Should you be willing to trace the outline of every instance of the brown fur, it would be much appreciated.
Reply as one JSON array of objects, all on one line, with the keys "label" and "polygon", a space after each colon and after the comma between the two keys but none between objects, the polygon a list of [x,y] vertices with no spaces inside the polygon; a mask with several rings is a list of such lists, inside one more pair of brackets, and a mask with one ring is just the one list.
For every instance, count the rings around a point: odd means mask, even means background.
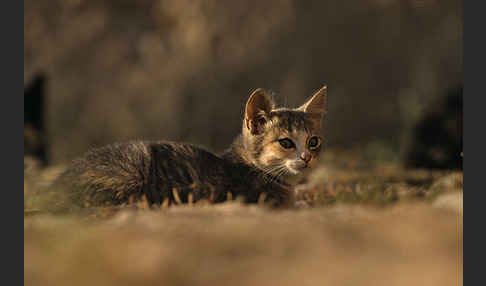
[{"label": "brown fur", "polygon": [[[115,144],[91,150],[81,157],[74,160],[70,166],[55,183],[53,188],[65,190],[68,204],[61,204],[63,209],[67,206],[82,206],[113,205],[122,204],[145,197],[150,204],[160,204],[167,199],[171,202],[187,202],[190,193],[193,200],[210,199],[214,202],[221,202],[226,200],[228,196],[235,198],[241,196],[248,203],[255,203],[264,196],[266,202],[276,206],[287,206],[293,203],[293,193],[288,184],[289,170],[284,171],[282,162],[296,156],[296,152],[301,149],[289,150],[283,149],[277,139],[283,136],[292,138],[298,146],[305,144],[310,136],[320,136],[321,119],[325,111],[325,106],[315,107],[314,102],[321,101],[326,96],[324,87],[306,103],[298,109],[275,108],[273,103],[262,89],[256,90],[251,96],[246,106],[242,133],[227,151],[219,157],[199,147],[188,144],[161,141],[157,142],[140,141]],[[314,150],[302,149],[310,158],[309,168],[314,165],[321,150],[320,146]],[[271,170],[275,164],[281,170],[277,173]]]},{"label": "brown fur", "polygon": [[[264,90],[258,89],[249,97],[245,111],[245,118],[243,122],[242,133],[235,141],[232,146],[226,153],[226,158],[231,158],[242,161],[246,164],[273,175],[277,175],[272,170],[277,168],[279,176],[285,181],[290,174],[290,170],[278,168],[292,160],[296,161],[304,153],[311,158],[309,162],[309,167],[313,167],[318,159],[322,146],[323,139],[321,135],[322,119],[327,111],[327,100],[326,87],[322,87],[313,97],[300,107],[295,109],[283,108],[276,108],[274,103]],[[277,139],[288,138],[301,147],[290,150],[282,148]],[[307,146],[307,140],[314,136],[318,136],[321,143],[318,148],[310,150]]]}]

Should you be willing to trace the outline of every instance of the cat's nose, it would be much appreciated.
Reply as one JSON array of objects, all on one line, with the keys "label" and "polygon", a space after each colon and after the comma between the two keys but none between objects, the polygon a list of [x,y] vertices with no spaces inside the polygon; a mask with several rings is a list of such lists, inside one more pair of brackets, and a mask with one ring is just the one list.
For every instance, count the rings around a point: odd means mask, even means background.
[{"label": "cat's nose", "polygon": [[308,163],[311,159],[311,154],[307,152],[303,152],[300,157],[305,163]]}]

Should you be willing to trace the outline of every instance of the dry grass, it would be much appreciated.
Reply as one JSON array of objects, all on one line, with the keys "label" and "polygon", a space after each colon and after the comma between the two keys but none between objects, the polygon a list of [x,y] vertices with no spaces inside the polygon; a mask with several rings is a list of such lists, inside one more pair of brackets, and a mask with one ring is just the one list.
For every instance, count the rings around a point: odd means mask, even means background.
[{"label": "dry grass", "polygon": [[[135,208],[117,209],[92,209],[85,214],[74,216],[57,216],[29,213],[24,218],[24,272],[25,285],[462,285],[462,172],[435,172],[424,170],[406,171],[394,164],[370,163],[358,158],[352,167],[347,165],[352,160],[343,156],[325,155],[323,166],[312,175],[309,186],[302,189],[298,195],[312,207],[290,210],[270,210],[260,206],[244,206],[235,201],[217,205],[202,203],[174,206],[151,210],[141,205]],[[31,211],[36,205],[26,192],[26,203]]]}]

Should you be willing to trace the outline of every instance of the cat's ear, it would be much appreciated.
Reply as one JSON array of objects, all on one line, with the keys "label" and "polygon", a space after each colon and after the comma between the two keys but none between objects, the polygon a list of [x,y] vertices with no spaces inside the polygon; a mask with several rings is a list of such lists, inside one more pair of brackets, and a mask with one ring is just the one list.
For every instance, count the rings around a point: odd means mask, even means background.
[{"label": "cat's ear", "polygon": [[245,125],[252,135],[260,134],[262,132],[262,128],[268,119],[268,116],[274,107],[274,104],[272,100],[265,90],[258,88],[251,94],[247,102],[245,109]]},{"label": "cat's ear", "polygon": [[308,101],[298,108],[298,109],[307,113],[318,115],[322,118],[327,112],[327,87],[325,84],[321,89],[314,94]]}]

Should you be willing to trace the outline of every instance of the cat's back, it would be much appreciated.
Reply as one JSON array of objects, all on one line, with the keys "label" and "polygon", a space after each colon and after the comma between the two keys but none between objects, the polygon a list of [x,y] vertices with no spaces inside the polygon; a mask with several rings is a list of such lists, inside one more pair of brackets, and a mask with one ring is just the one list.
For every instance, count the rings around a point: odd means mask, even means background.
[{"label": "cat's back", "polygon": [[172,197],[172,188],[177,187],[181,188],[204,180],[208,177],[221,177],[224,170],[223,160],[202,148],[190,144],[178,143],[167,141],[133,141],[124,143],[117,143],[89,150],[83,155],[72,161],[56,183],[56,186],[69,194],[73,203],[85,205],[123,204],[131,199],[138,199],[145,195],[151,203],[160,203],[166,197]]},{"label": "cat's back", "polygon": [[233,198],[241,196],[249,203],[258,201],[262,193],[266,193],[266,198],[281,205],[289,200],[289,193],[278,184],[265,179],[260,172],[249,166],[216,155],[200,147],[190,144],[165,141],[133,141],[124,143],[117,143],[98,148],[91,149],[82,156],[74,160],[56,182],[53,189],[61,192],[65,197],[59,200],[62,209],[66,206],[84,207],[89,206],[118,205],[125,204],[145,197],[149,203],[159,205],[167,200],[171,203],[186,203],[191,195],[193,200],[208,199],[215,203],[226,201],[230,192]]}]

